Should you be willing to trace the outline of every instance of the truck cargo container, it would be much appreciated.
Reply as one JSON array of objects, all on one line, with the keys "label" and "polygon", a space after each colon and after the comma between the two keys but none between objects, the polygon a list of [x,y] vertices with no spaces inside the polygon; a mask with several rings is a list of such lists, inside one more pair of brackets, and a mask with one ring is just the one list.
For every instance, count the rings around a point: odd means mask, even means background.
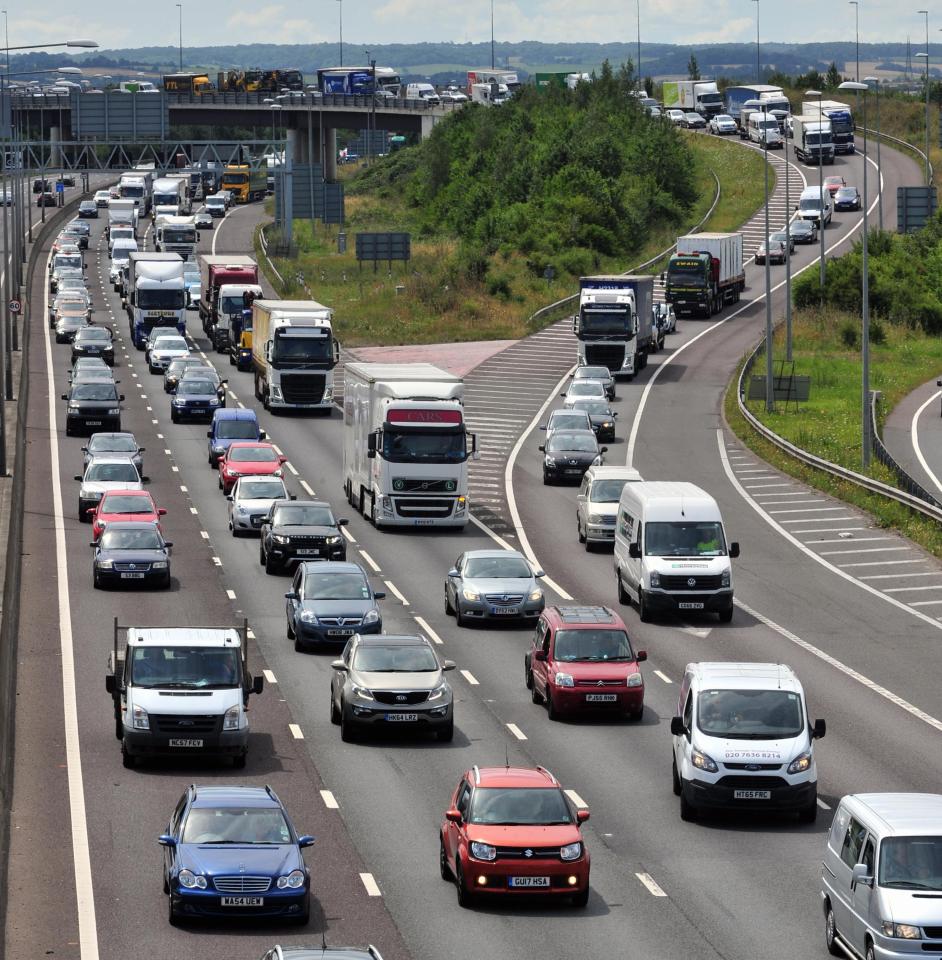
[{"label": "truck cargo container", "polygon": [[186,330],[186,293],[183,272],[183,261],[179,254],[140,251],[130,253],[123,293],[128,314],[131,339],[138,349],[142,349],[153,327],[172,327],[183,336]]},{"label": "truck cargo container", "polygon": [[677,108],[698,113],[707,118],[724,112],[723,98],[715,82],[708,80],[682,80],[678,81],[663,81],[663,100],[665,108]]},{"label": "truck cargo container", "polygon": [[662,281],[666,283],[666,301],[673,305],[677,315],[699,315],[710,317],[722,310],[725,304],[738,302],[745,287],[745,277],[743,257],[743,236],[738,233],[700,233],[678,237],[675,252],[670,259]]},{"label": "truck cargo container", "polygon": [[834,164],[835,146],[833,142],[831,122],[816,111],[812,114],[792,117],[791,133],[797,157],[804,162],[817,164],[821,163]]},{"label": "truck cargo container", "polygon": [[653,299],[654,277],[649,275],[601,275],[580,277],[579,312],[573,318],[573,331],[578,343],[579,364],[605,366],[615,375],[633,376],[646,366],[648,354],[656,351],[653,327]]},{"label": "truck cargo container", "polygon": [[809,119],[817,119],[820,113],[831,122],[832,139],[835,153],[855,153],[855,123],[850,105],[842,102],[823,100],[809,100],[802,103],[802,115]]}]

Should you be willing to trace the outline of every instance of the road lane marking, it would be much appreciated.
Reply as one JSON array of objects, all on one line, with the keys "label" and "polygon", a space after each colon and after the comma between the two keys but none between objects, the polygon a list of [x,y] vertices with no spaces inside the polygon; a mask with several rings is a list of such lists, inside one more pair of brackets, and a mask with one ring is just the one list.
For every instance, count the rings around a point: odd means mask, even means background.
[{"label": "road lane marking", "polygon": [[367,892],[370,897],[381,897],[381,892],[372,874],[370,873],[360,873],[359,876]]},{"label": "road lane marking", "polygon": [[228,599],[233,600],[237,598],[235,592],[231,589],[227,587],[226,592]]},{"label": "road lane marking", "polygon": [[293,723],[289,723],[288,727],[292,735],[296,739],[304,739],[304,735],[299,725]]},{"label": "road lane marking", "polygon": [[931,600],[927,601],[923,601],[913,602],[909,606],[916,607],[921,607],[942,604],[942,600]]},{"label": "road lane marking", "polygon": [[203,539],[208,540],[209,540],[209,533],[206,531],[200,531],[200,534]]},{"label": "road lane marking", "polygon": [[299,472],[293,465],[290,461],[286,461],[284,464],[295,477],[299,476]]},{"label": "road lane marking", "polygon": [[425,619],[417,615],[414,615],[414,619],[436,644],[440,645],[444,644],[442,640]]},{"label": "road lane marking", "polygon": [[384,583],[393,595],[405,606],[410,606],[409,602],[393,583],[392,581],[384,580]]},{"label": "road lane marking", "polygon": [[820,556],[834,556],[864,554],[869,554],[883,552],[892,552],[911,551],[912,547],[899,546],[901,547],[870,548],[824,551],[820,552]]},{"label": "road lane marking", "polygon": [[825,802],[819,798],[817,798],[817,805],[822,809],[826,811],[832,808]]},{"label": "road lane marking", "polygon": [[180,487],[181,492],[185,493],[189,492],[186,486],[181,484]]},{"label": "road lane marking", "polygon": [[577,808],[586,808],[589,806],[574,789],[567,789],[564,791],[567,796]]},{"label": "road lane marking", "polygon": [[[841,569],[848,569],[850,568],[897,565],[907,565],[923,563],[927,561],[920,559],[909,559],[907,560],[894,560],[874,561],[855,563],[841,564]],[[871,588],[878,595],[883,595],[881,592]],[[857,579],[847,575],[852,580]],[[821,561],[826,563],[828,561]]]},{"label": "road lane marking", "polygon": [[637,872],[635,875],[638,879],[654,897],[666,897],[667,895],[657,882],[647,872]]},{"label": "road lane marking", "polygon": [[255,635],[252,629],[251,628],[247,628],[247,638],[251,640],[255,640]]},{"label": "road lane marking", "polygon": [[302,478],[299,483],[308,495],[313,498],[316,496],[315,492],[307,482]]},{"label": "road lane marking", "polygon": [[524,741],[528,739],[527,737],[517,725],[513,723],[507,723],[506,726],[513,736],[520,741]]},{"label": "road lane marking", "polygon": [[[346,526],[340,528],[341,532],[348,541],[348,542],[355,543],[357,542],[355,538],[349,531]],[[313,497],[313,491],[312,494]]]},{"label": "road lane marking", "polygon": [[470,671],[461,668],[460,672],[465,679],[469,684],[474,686],[479,685],[479,682],[473,675]]},{"label": "road lane marking", "polygon": [[918,431],[918,422],[921,415],[926,408],[928,406],[942,395],[942,391],[937,391],[930,396],[918,409],[913,417],[911,425],[911,440],[914,451],[920,464],[938,489],[942,491],[942,483],[937,476],[929,466],[924,456],[919,442]]},{"label": "road lane marking", "polygon": [[218,566],[222,566],[222,562],[221,560],[218,556],[214,556],[211,558],[214,565]]},{"label": "road lane marking", "polygon": [[325,805],[329,809],[339,809],[339,804],[331,791],[324,789],[319,792]]},{"label": "road lane marking", "polygon": [[197,508],[191,506],[190,508],[189,508],[192,515],[198,515],[198,511]]},{"label": "road lane marking", "polygon": [[283,452],[280,447],[276,444],[272,443],[272,446],[274,450],[279,456],[284,456]]},{"label": "road lane marking", "polygon": [[667,684],[672,684],[673,681],[665,674],[659,670],[653,670],[654,674]]},{"label": "road lane marking", "polygon": [[277,684],[277,680],[275,674],[269,669],[263,669],[263,674],[265,678],[267,683],[272,684]]},{"label": "road lane marking", "polygon": [[866,580],[900,579],[905,576],[906,580],[917,577],[929,577],[942,576],[941,572],[914,572],[907,571],[899,573],[861,576],[859,579]]},{"label": "road lane marking", "polygon": [[374,572],[380,572],[381,568],[366,551],[360,549],[359,551],[364,560],[365,560]]}]

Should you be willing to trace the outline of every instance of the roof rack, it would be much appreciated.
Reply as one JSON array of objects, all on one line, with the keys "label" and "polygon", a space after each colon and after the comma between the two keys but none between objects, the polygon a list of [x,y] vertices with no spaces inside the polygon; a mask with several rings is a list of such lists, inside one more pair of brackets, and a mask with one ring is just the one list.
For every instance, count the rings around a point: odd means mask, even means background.
[{"label": "roof rack", "polygon": [[537,765],[536,769],[544,774],[552,781],[554,785],[559,785],[559,783],[553,774],[546,768],[540,765]]},{"label": "roof rack", "polygon": [[575,623],[613,623],[615,618],[610,608],[602,605],[579,605],[572,604],[556,606],[561,619],[566,622]]}]

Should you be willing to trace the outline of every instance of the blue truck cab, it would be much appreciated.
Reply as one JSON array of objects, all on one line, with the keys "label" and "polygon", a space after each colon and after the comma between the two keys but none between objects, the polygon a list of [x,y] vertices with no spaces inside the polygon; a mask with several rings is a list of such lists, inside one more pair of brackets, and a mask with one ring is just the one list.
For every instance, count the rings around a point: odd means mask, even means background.
[{"label": "blue truck cab", "polygon": [[208,444],[208,463],[215,468],[219,460],[225,453],[231,443],[237,441],[257,441],[266,439],[266,433],[260,429],[255,411],[250,409],[232,408],[225,408],[214,411],[210,428],[207,432]]}]

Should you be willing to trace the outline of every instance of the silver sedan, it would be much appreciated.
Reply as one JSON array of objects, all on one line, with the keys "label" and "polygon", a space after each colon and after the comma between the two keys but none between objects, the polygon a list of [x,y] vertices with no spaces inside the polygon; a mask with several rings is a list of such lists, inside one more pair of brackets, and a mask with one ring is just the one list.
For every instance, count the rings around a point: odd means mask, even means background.
[{"label": "silver sedan", "polygon": [[546,604],[543,591],[537,581],[544,576],[543,570],[535,570],[520,552],[509,550],[473,550],[462,554],[448,574],[444,583],[446,613],[454,615],[458,626],[467,626],[471,620],[508,619],[536,620]]}]

